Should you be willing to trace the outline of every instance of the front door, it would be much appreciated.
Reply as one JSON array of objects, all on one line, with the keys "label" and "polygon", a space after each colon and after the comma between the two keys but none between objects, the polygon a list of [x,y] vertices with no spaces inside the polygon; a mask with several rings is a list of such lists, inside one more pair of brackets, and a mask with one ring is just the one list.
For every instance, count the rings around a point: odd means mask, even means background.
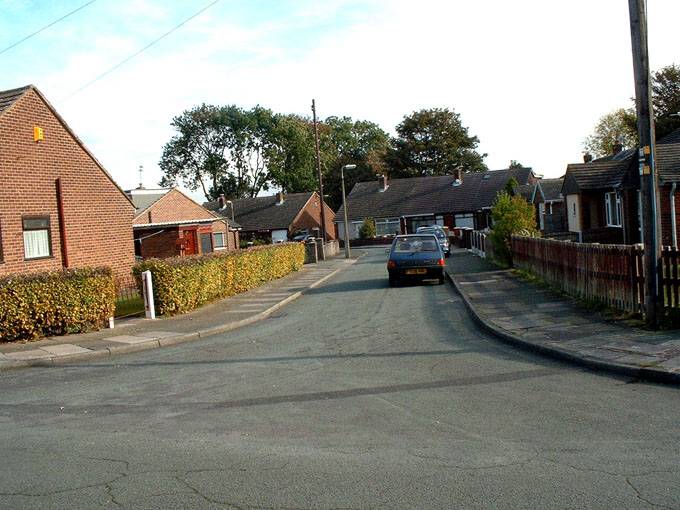
[{"label": "front door", "polygon": [[185,240],[184,247],[184,255],[192,255],[198,253],[197,246],[197,238],[195,230],[183,230],[183,236]]}]

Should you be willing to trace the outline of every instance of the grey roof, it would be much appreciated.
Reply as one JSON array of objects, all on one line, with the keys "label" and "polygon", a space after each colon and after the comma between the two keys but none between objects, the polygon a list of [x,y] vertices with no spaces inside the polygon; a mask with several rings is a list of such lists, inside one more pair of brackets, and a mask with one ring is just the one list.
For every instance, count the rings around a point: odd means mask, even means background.
[{"label": "grey roof", "polygon": [[598,160],[587,163],[571,164],[568,165],[562,191],[563,195],[589,190],[612,189],[621,187],[623,184],[631,164],[631,157],[626,160]]},{"label": "grey roof", "polygon": [[562,189],[564,180],[564,177],[552,179],[542,179],[537,182],[538,192],[545,202],[563,200]]},{"label": "grey roof", "polygon": [[670,143],[668,144],[658,144],[656,147],[656,161],[658,173],[662,181],[680,181],[680,143]]},{"label": "grey roof", "polygon": [[[277,206],[277,195],[233,200],[234,214],[236,222],[246,231],[284,229],[288,229],[298,214],[315,192],[305,192],[303,193],[294,193],[285,195],[283,203]],[[222,217],[229,218],[231,214],[231,207],[220,209],[217,201],[203,203],[204,207]]]},{"label": "grey roof", "polygon": [[128,196],[134,205],[136,210],[136,214],[138,214],[146,209],[152,205],[169,192],[171,190],[158,190],[158,193],[147,193],[141,194],[131,193],[135,190],[126,190],[125,192]]},{"label": "grey roof", "polygon": [[[462,174],[462,183],[458,186],[454,186],[454,177],[450,175],[396,179],[389,181],[387,190],[381,192],[382,184],[377,181],[361,182],[356,184],[347,198],[348,210],[348,219],[359,220],[367,217],[382,218],[417,215],[473,212],[492,206],[498,192],[503,189],[511,177],[515,178],[519,184],[528,184],[532,175],[531,168],[521,168]],[[335,220],[341,219],[342,205]]]},{"label": "grey roof", "polygon": [[515,195],[524,197],[527,201],[531,201],[534,193],[535,185],[533,184],[523,184],[514,187],[514,191]]},{"label": "grey roof", "polygon": [[4,91],[0,91],[0,114],[4,112],[7,109],[20,97],[28,90],[33,86],[28,85],[30,86],[26,86],[14,89]]},{"label": "grey roof", "polygon": [[673,131],[658,141],[658,145],[663,144],[669,144],[680,143],[680,128]]}]

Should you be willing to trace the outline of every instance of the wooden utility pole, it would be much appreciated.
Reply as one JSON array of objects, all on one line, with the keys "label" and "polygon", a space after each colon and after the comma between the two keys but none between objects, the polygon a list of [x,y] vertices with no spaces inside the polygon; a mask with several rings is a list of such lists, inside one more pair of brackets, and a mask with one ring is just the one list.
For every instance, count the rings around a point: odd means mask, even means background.
[{"label": "wooden utility pole", "polygon": [[318,126],[316,114],[315,100],[313,98],[311,109],[312,107],[315,141],[316,162],[318,177],[318,181],[320,201],[321,234],[324,244],[327,240],[326,233],[325,206],[323,183],[323,179],[321,167],[319,141]]},{"label": "wooden utility pole", "polygon": [[658,209],[658,178],[655,166],[655,132],[650,80],[647,34],[646,0],[629,0],[630,23],[635,83],[638,134],[640,143],[639,156],[639,164],[642,205],[645,279],[645,307],[647,323],[653,327],[658,327],[659,309],[658,267],[661,253],[659,244],[660,232]]}]

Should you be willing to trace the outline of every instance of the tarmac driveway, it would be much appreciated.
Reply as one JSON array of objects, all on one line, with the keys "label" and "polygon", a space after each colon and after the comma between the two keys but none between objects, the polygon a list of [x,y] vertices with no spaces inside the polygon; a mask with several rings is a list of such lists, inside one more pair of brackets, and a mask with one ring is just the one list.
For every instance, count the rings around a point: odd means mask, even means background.
[{"label": "tarmac driveway", "polygon": [[450,286],[427,285],[388,288],[384,249],[373,249],[355,265],[260,323],[204,340],[93,363],[0,373],[0,508],[612,508],[679,508],[680,502],[680,390],[599,375],[517,352],[478,331]]}]

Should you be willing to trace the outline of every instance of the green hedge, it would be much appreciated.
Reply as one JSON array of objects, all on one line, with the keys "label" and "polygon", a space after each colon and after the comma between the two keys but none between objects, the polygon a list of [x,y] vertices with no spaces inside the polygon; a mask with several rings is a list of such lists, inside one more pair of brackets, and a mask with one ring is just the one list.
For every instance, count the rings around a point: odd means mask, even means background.
[{"label": "green hedge", "polygon": [[111,270],[107,268],[81,269],[12,276],[0,278],[0,341],[31,340],[41,337],[88,331],[101,328],[113,316],[115,305],[115,286]]},{"label": "green hedge", "polygon": [[258,286],[265,282],[277,279],[301,268],[304,262],[304,245],[300,243],[285,243],[275,245],[261,246],[224,253],[214,253],[208,255],[145,260],[134,267],[133,272],[140,283],[142,271],[152,271],[155,306],[158,315],[171,315],[188,312],[206,303],[243,292]]}]

